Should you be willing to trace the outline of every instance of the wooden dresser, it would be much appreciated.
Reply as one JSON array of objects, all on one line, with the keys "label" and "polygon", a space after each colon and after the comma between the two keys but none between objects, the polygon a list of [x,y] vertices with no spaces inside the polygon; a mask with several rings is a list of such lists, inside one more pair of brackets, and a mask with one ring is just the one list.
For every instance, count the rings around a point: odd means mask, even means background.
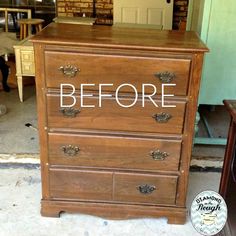
[{"label": "wooden dresser", "polygon": [[[38,115],[41,152],[42,192],[41,212],[42,216],[59,216],[60,212],[77,212],[95,215],[113,219],[122,219],[140,217],[167,217],[169,223],[183,224],[186,219],[186,198],[196,107],[204,53],[208,50],[205,46],[193,32],[179,33],[181,32],[123,28],[114,28],[107,26],[87,26],[52,23],[32,39],[35,52]],[[138,93],[137,102],[132,107],[126,108],[119,105],[115,98],[115,91],[120,85],[128,83],[135,87]],[[60,84],[72,84],[76,89],[76,104],[71,108],[61,108],[60,103]],[[126,85],[119,90],[119,102],[126,107],[134,103],[135,93],[133,87]],[[158,94],[151,98],[158,104],[157,108],[149,98],[142,99],[142,84],[153,84],[145,87],[145,93],[152,94],[155,86]],[[165,87],[165,94],[174,94],[174,97],[165,97],[164,105],[176,105],[176,107],[163,107],[161,101],[161,88],[163,83],[171,85]],[[95,107],[81,107],[81,84],[95,84],[84,86],[83,94],[94,95],[83,99],[84,104]],[[102,87],[102,93],[109,95],[103,99],[99,108],[99,84],[114,84]],[[73,99],[69,97],[63,99],[63,103],[70,105]],[[67,92],[72,92],[69,86]]]}]

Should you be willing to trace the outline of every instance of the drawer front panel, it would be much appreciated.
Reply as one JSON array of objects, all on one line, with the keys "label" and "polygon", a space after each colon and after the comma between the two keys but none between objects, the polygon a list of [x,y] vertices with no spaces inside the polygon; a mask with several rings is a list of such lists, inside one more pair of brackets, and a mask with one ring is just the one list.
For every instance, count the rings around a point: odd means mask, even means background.
[{"label": "drawer front panel", "polygon": [[117,201],[127,202],[147,203],[169,205],[175,205],[176,194],[177,182],[177,176],[163,176],[147,175],[133,174],[115,173],[114,180],[114,200]]},{"label": "drawer front panel", "polygon": [[[56,95],[48,95],[47,97],[48,121],[49,128],[67,128],[90,129],[105,130],[142,132],[163,133],[175,133],[179,134],[182,133],[185,110],[185,103],[173,101],[164,103],[167,105],[177,105],[173,108],[165,108],[161,107],[161,103],[157,102],[159,107],[155,107],[151,102],[145,102],[145,107],[142,107],[142,102],[139,100],[134,106],[127,108],[122,107],[113,99],[104,99],[102,102],[102,108],[98,107],[98,98],[94,97],[85,99],[87,105],[93,105],[96,107],[90,108],[80,108],[80,100],[78,96],[74,109],[75,116],[68,114],[68,109],[60,109],[60,97]],[[124,104],[132,104],[133,100],[124,98],[119,100]],[[71,98],[65,99],[64,104],[71,104]]]},{"label": "drawer front panel", "polygon": [[32,50],[33,51],[29,50],[21,50],[21,61],[24,62],[32,62],[33,64],[34,60],[34,51]]},{"label": "drawer front panel", "polygon": [[49,133],[49,163],[52,165],[79,166],[92,167],[115,168],[129,169],[148,170],[156,171],[165,170],[173,171],[178,170],[181,147],[181,140],[174,140],[139,138],[118,137],[112,136],[77,135],[54,133]]},{"label": "drawer front panel", "polygon": [[[68,53],[46,51],[45,54],[46,76],[47,80],[46,81],[48,87],[60,87],[60,84],[65,83],[73,84],[76,88],[80,88],[80,84],[97,84],[93,88],[94,90],[98,90],[98,84],[113,84],[113,86],[102,87],[104,91],[113,91],[121,84],[128,83],[134,85],[140,93],[142,89],[142,84],[149,83],[155,85],[159,94],[161,93],[161,83],[167,83],[176,84],[176,86],[166,87],[165,89],[165,93],[169,93],[177,95],[186,95],[187,91],[191,61],[188,59],[180,59],[138,57],[99,55],[88,54]],[[127,92],[133,92],[132,88],[126,86],[120,91]],[[146,87],[145,92],[148,93],[153,93],[153,87]],[[65,67],[69,65],[71,68]]]},{"label": "drawer front panel", "polygon": [[66,199],[77,199],[84,200],[82,199],[93,200],[112,200],[112,173],[108,172],[99,172],[93,171],[91,172],[85,171],[65,170],[53,169],[55,170],[50,170],[49,174],[50,194],[51,198]]},{"label": "drawer front panel", "polygon": [[25,75],[30,75],[34,76],[35,74],[35,64],[32,62],[23,62],[22,60],[22,73]]}]

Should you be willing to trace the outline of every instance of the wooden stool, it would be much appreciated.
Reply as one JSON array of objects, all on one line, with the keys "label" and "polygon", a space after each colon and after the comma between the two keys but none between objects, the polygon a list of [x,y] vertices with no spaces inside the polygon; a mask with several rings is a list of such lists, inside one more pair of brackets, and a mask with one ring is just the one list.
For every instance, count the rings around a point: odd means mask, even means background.
[{"label": "wooden stool", "polygon": [[32,19],[19,19],[18,22],[20,26],[20,40],[22,40],[27,37],[28,37],[29,34],[31,34],[31,26],[35,26],[36,32],[37,33],[42,30],[42,23],[45,21],[42,19],[30,18]]}]

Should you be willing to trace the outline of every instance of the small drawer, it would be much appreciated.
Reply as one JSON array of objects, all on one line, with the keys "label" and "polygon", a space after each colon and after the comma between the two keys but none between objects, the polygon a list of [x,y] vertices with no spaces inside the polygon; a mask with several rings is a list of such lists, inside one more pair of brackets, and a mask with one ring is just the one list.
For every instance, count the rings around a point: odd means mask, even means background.
[{"label": "small drawer", "polygon": [[[142,107],[142,101],[139,99],[133,107],[125,108],[119,105],[114,98],[108,99],[104,99],[102,102],[102,107],[98,107],[98,97],[86,98],[84,102],[88,105],[94,105],[94,108],[85,108],[87,107],[80,108],[80,98],[77,96],[77,101],[73,109],[65,108],[61,109],[60,104],[60,99],[59,95],[49,94],[47,96],[48,126],[51,128],[86,129],[99,130],[124,131],[160,133],[169,133],[178,134],[182,133],[184,120],[185,108],[186,103],[178,101],[166,101],[165,105],[176,105],[176,107],[161,107],[161,102],[157,100],[158,107],[155,107],[152,102],[148,101],[145,102],[145,107]],[[119,100],[124,104],[131,104],[135,100],[128,98],[123,98]],[[64,99],[64,104],[71,104],[71,98]]]},{"label": "small drawer", "polygon": [[[94,90],[98,90],[98,84],[113,84],[113,86],[108,86],[103,88],[104,91],[115,91],[118,86],[122,84],[129,83],[136,87],[137,91],[141,93],[142,89],[142,84],[153,84],[157,89],[158,94],[160,94],[162,89],[161,85],[164,83],[169,84],[176,84],[176,86],[170,86],[165,88],[165,93],[177,95],[187,95],[191,61],[190,59],[170,58],[138,57],[91,54],[73,53],[67,52],[45,51],[46,83],[47,87],[54,87],[59,88],[61,83],[69,83],[74,85],[78,90],[81,84],[96,84],[93,88]],[[132,88],[126,86],[122,88],[121,92],[133,92]],[[148,93],[153,93],[153,87],[146,87],[145,92]]]},{"label": "small drawer", "polygon": [[32,62],[23,62],[22,60],[21,64],[22,62],[22,74],[25,75],[30,75],[34,76],[35,74],[35,64]]},{"label": "small drawer", "polygon": [[162,170],[174,171],[178,170],[180,157],[181,145],[181,140],[154,139],[146,138],[137,138],[125,137],[109,136],[99,135],[101,136],[91,135],[80,135],[56,133],[49,133],[49,163],[52,165],[77,166],[90,167],[115,168],[145,170],[159,171]]},{"label": "small drawer", "polygon": [[21,50],[21,61],[24,62],[34,62],[34,51],[32,50],[33,51],[27,50]]},{"label": "small drawer", "polygon": [[139,203],[148,203],[162,205],[175,205],[177,182],[178,176],[145,175],[139,174],[119,173],[115,173],[114,178],[114,200],[123,202],[132,203],[136,202]]},{"label": "small drawer", "polygon": [[88,200],[112,200],[112,190],[113,192],[112,183],[112,173],[110,172],[85,171],[72,170],[50,169],[49,174],[49,179],[50,197],[55,199]]}]

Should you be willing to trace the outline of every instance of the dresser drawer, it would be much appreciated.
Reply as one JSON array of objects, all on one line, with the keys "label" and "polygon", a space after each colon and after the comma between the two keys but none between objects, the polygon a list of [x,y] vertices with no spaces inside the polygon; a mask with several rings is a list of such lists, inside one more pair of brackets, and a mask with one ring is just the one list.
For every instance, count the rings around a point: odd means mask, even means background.
[{"label": "dresser drawer", "polygon": [[[67,108],[63,109],[60,108],[60,96],[50,94],[47,96],[48,126],[51,128],[63,128],[104,130],[141,132],[164,133],[173,133],[182,134],[185,110],[185,102],[173,101],[165,102],[165,104],[171,105],[173,104],[177,106],[173,108],[162,108],[160,102],[156,102],[160,107],[156,107],[150,102],[145,102],[145,107],[142,107],[142,102],[139,100],[133,107],[127,108],[121,107],[113,98],[109,99],[104,99],[102,102],[102,107],[98,107],[98,97],[86,98],[86,104],[93,105],[96,107],[90,108],[85,108],[87,107],[80,108],[80,102],[78,101],[74,107],[74,111],[79,112],[74,116]],[[123,103],[131,104],[133,100],[127,98],[124,98],[119,100]],[[71,98],[65,99],[65,103],[71,104]]]},{"label": "dresser drawer", "polygon": [[85,135],[62,134],[58,133],[49,133],[49,164],[54,165],[75,166],[113,168],[149,170],[156,171],[163,170],[178,171],[181,147],[181,140],[154,139],[144,138],[133,138],[127,137],[107,136]]},{"label": "dresser drawer", "polygon": [[51,169],[49,172],[49,179],[50,197],[56,199],[67,199],[84,200],[82,199],[91,200],[112,200],[112,173],[110,172],[85,171],[69,170]]},{"label": "dresser drawer", "polygon": [[[141,92],[143,84],[147,83],[155,85],[159,94],[161,93],[161,83],[167,83],[176,84],[176,86],[171,86],[165,88],[165,93],[169,93],[177,95],[186,95],[187,92],[191,59],[165,58],[137,57],[87,54],[69,53],[47,51],[45,52],[46,80],[47,87],[60,87],[60,84],[65,83],[73,84],[77,89],[80,88],[80,84],[96,84],[93,88],[94,90],[98,90],[98,84],[113,84],[113,86],[102,87],[104,91],[113,91],[121,84],[129,83],[136,87],[138,92]],[[133,92],[132,88],[127,86],[120,89],[124,92]],[[153,93],[153,87],[146,87],[145,92],[148,93]],[[68,65],[74,67],[72,68],[66,68]],[[77,70],[74,76],[74,73],[73,69]],[[165,73],[167,72],[172,74]]]},{"label": "dresser drawer", "polygon": [[126,173],[115,173],[114,178],[114,200],[117,201],[125,202],[149,203],[163,205],[175,205],[177,182],[178,177],[176,176],[146,175]]}]

